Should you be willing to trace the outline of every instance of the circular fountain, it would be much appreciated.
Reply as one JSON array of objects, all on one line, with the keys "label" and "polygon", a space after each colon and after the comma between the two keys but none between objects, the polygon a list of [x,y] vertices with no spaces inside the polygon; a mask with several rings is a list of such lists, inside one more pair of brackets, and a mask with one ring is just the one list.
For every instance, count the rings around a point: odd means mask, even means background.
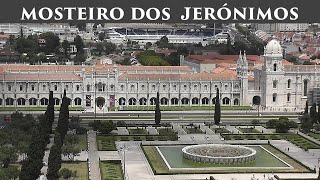
[{"label": "circular fountain", "polygon": [[256,157],[256,152],[254,149],[247,147],[239,145],[214,144],[203,144],[201,145],[197,145],[187,146],[182,149],[183,155],[184,158],[197,162],[201,162],[219,164],[233,164],[244,163],[252,161],[254,161]]}]

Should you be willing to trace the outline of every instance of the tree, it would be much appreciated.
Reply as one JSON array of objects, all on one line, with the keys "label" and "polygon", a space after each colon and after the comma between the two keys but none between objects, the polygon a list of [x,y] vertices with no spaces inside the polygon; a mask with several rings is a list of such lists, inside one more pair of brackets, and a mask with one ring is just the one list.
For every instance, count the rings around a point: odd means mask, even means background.
[{"label": "tree", "polygon": [[76,56],[75,56],[74,60],[76,64],[83,64],[81,63],[86,61],[86,57],[84,53],[85,52],[77,52]]},{"label": "tree", "polygon": [[313,123],[316,123],[318,118],[317,115],[318,115],[316,111],[317,107],[316,108],[316,103],[313,103],[310,109],[310,117]]},{"label": "tree", "polygon": [[98,34],[98,38],[100,41],[104,41],[105,37],[105,32],[101,32]]},{"label": "tree", "polygon": [[317,120],[319,124],[320,122],[320,102],[318,105],[318,111]]},{"label": "tree", "polygon": [[116,124],[112,123],[114,122],[110,120],[109,121],[105,121],[101,122],[100,120],[94,120],[94,122],[89,123],[89,126],[93,128],[93,130],[98,131],[104,134],[107,134],[112,133],[110,132],[116,128]]},{"label": "tree", "polygon": [[159,95],[159,92],[157,92],[157,97],[155,101],[156,101],[155,104],[156,104],[155,111],[155,124],[158,125],[160,124],[161,118],[160,102],[159,97],[160,99]]},{"label": "tree", "polygon": [[306,104],[304,114],[309,114],[309,110],[308,101],[306,101]]},{"label": "tree", "polygon": [[220,122],[221,118],[221,111],[220,102],[219,93],[219,89],[217,88],[216,96],[215,101],[215,107],[214,118],[214,122],[217,126]]},{"label": "tree", "polygon": [[152,43],[151,42],[147,42],[145,46],[145,50],[148,50],[152,45]]},{"label": "tree", "polygon": [[113,53],[116,49],[116,45],[114,43],[108,42],[104,42],[104,50],[107,55]]},{"label": "tree", "polygon": [[67,58],[69,57],[68,52],[68,50],[70,46],[69,42],[66,40],[65,39],[62,43],[62,45],[61,45],[63,49],[64,57]]},{"label": "tree", "polygon": [[71,130],[76,129],[81,126],[80,125],[80,124],[82,120],[79,116],[73,116],[70,118],[69,125],[69,129]]},{"label": "tree", "polygon": [[7,146],[4,146],[0,147],[0,164],[1,164],[3,168],[8,168],[10,163],[12,163],[16,161],[17,159],[18,158],[16,149],[13,147]]},{"label": "tree", "polygon": [[61,106],[58,120],[58,124],[56,130],[60,133],[62,142],[63,142],[64,138],[67,133],[69,125],[69,108],[68,108],[70,101],[69,103],[69,99],[66,96],[66,90],[64,90],[64,93]]},{"label": "tree", "polygon": [[78,35],[77,35],[74,40],[74,43],[76,47],[78,52],[83,53],[84,53],[84,44],[82,38]]},{"label": "tree", "polygon": [[77,177],[77,172],[76,170],[74,171],[71,170],[66,168],[62,168],[59,172],[59,176],[65,178],[63,179],[68,179],[72,177]]},{"label": "tree", "polygon": [[60,45],[60,41],[59,37],[54,34],[54,33],[50,32],[47,32],[42,34],[38,37],[45,40],[45,45],[42,49],[42,51],[46,53],[47,54],[54,52],[55,49]]},{"label": "tree", "polygon": [[104,48],[103,43],[97,43],[96,48],[96,49],[98,52],[100,56],[104,50]]},{"label": "tree", "polygon": [[173,44],[169,43],[169,41],[167,37],[165,36],[164,36],[160,38],[160,40],[155,43],[159,48],[168,48],[172,49],[173,48]]},{"label": "tree", "polygon": [[48,180],[56,180],[59,178],[59,174],[58,173],[61,167],[61,163],[62,163],[61,159],[62,147],[62,137],[58,131],[55,135],[54,141],[54,145],[51,147],[49,156],[48,161],[48,167],[47,176]]},{"label": "tree", "polygon": [[280,117],[278,122],[279,123],[277,123],[275,128],[277,133],[287,133],[290,128],[290,124],[288,120],[289,119],[280,119]]},{"label": "tree", "polygon": [[50,91],[49,96],[49,103],[47,107],[47,111],[46,109],[45,115],[47,116],[48,123],[49,133],[52,133],[52,127],[54,120],[55,116],[54,109],[54,104],[53,91]]}]

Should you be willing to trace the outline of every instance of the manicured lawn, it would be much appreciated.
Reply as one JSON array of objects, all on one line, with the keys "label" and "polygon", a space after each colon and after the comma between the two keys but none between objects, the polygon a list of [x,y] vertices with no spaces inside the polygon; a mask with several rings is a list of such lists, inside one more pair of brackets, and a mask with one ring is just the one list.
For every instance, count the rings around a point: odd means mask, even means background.
[{"label": "manicured lawn", "polygon": [[308,135],[318,140],[320,140],[320,134],[315,133],[311,132],[309,132]]},{"label": "manicured lawn", "polygon": [[254,128],[238,128],[240,132],[245,133],[261,133],[261,132]]},{"label": "manicured lawn", "polygon": [[[186,110],[184,111],[195,110],[214,110],[214,106],[177,106],[170,106],[172,107],[166,106],[161,106],[161,110],[164,111],[181,111]],[[141,111],[154,110],[155,107],[153,106],[144,107],[138,106],[130,106],[128,107],[123,107],[123,111]],[[221,110],[251,110],[252,108],[253,107],[247,106],[221,106]]]},{"label": "manicured lawn", "polygon": [[192,127],[184,126],[183,128],[186,133],[189,134],[203,134],[204,133],[200,128],[196,127]]},{"label": "manicured lawn", "polygon": [[153,141],[157,140],[161,141],[165,141],[169,140],[174,141],[178,140],[176,135],[98,135],[97,138],[97,146],[99,151],[116,151],[115,141],[140,141],[144,140],[149,141]]},{"label": "manicured lawn", "polygon": [[81,150],[87,150],[88,146],[87,148],[87,135],[85,134],[81,134],[83,135],[78,135],[79,137],[79,146]]},{"label": "manicured lawn", "polygon": [[212,131],[217,134],[222,133],[230,133],[230,131],[228,129],[224,128],[211,128]]},{"label": "manicured lawn", "polygon": [[235,134],[223,134],[222,137],[224,137],[225,140],[241,140],[245,139],[252,140],[259,139],[264,140],[271,139],[273,140],[286,139],[296,145],[303,149],[320,149],[320,145],[317,144],[299,135],[295,134],[286,133],[284,134]]},{"label": "manicured lawn", "polygon": [[123,176],[121,165],[122,164],[118,161],[104,161],[100,163],[100,167],[101,175],[102,180],[122,180],[124,179]]},{"label": "manicured lawn", "polygon": [[113,136],[97,136],[97,140],[98,150],[101,151],[115,151],[117,150],[116,147],[115,143],[114,138]]},{"label": "manicured lawn", "polygon": [[140,128],[138,129],[128,129],[130,135],[131,134],[144,134],[142,135],[148,134],[147,130],[145,129]]},{"label": "manicured lawn", "polygon": [[161,135],[175,135],[175,131],[171,128],[157,128],[157,130],[160,136]]},{"label": "manicured lawn", "polygon": [[75,162],[71,163],[62,163],[62,167],[60,168],[67,168],[73,171],[76,170],[77,172],[77,177],[74,179],[81,180],[87,180],[89,179],[88,174],[88,167],[87,162]]}]

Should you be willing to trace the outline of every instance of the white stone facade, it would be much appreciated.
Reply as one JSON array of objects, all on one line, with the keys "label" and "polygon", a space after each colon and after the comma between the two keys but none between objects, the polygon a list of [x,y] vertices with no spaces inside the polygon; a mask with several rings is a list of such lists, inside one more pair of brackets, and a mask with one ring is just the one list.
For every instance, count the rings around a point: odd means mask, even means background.
[{"label": "white stone facade", "polygon": [[154,106],[157,92],[160,92],[160,101],[162,106],[211,106],[215,104],[216,89],[219,88],[221,105],[226,106],[250,106],[259,101],[262,107],[272,110],[280,109],[295,110],[302,109],[311,91],[315,88],[319,88],[320,78],[320,67],[314,65],[310,66],[306,65],[282,65],[282,48],[277,40],[271,40],[265,48],[264,65],[254,70],[254,81],[248,79],[248,63],[245,55],[240,54],[237,64],[237,75],[214,74],[205,72],[199,73],[194,72],[190,67],[184,66],[155,67],[151,66],[130,66],[104,65],[87,66],[67,65],[63,66],[49,65],[0,65],[1,72],[0,91],[0,106],[8,107],[33,106],[47,106],[49,90],[53,90],[56,101],[56,105],[60,105],[64,88],[67,90],[67,95],[71,100],[71,107],[82,107],[89,111],[103,112],[113,109],[120,109],[129,106]]}]

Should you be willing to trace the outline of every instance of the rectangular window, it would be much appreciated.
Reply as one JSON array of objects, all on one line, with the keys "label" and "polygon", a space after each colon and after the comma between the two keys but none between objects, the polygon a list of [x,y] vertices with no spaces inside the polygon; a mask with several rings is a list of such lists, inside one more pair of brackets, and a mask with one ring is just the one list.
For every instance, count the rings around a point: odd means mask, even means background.
[{"label": "rectangular window", "polygon": [[24,86],[20,85],[19,90],[22,91],[23,91],[23,87]]},{"label": "rectangular window", "polygon": [[54,90],[57,91],[58,89],[57,85],[54,85]]},{"label": "rectangular window", "polygon": [[31,85],[31,90],[34,91],[35,89],[34,85]]},{"label": "rectangular window", "polygon": [[80,86],[78,85],[76,85],[76,90],[79,91],[80,90]]}]

